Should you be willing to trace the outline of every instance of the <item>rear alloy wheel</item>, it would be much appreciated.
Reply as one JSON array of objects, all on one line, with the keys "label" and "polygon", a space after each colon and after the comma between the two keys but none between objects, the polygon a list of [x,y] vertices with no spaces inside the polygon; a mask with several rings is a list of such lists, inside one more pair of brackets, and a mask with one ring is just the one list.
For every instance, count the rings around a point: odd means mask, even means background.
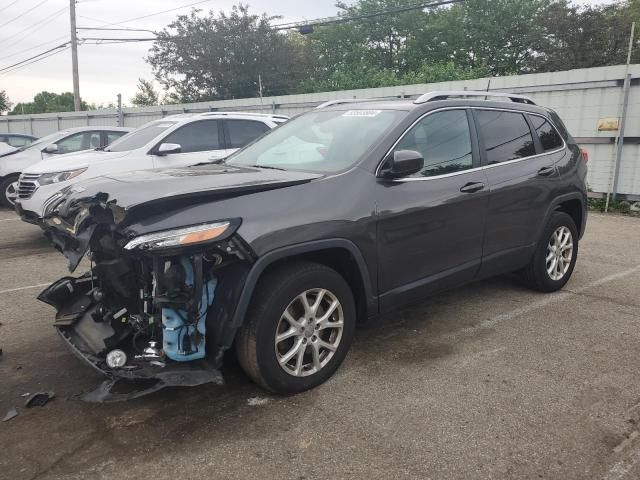
[{"label": "rear alloy wheel", "polygon": [[239,331],[236,343],[236,350],[240,364],[247,374],[258,384],[275,393],[290,394],[304,391],[321,384],[332,376],[345,358],[354,334],[356,319],[355,303],[349,286],[340,274],[324,265],[303,261],[277,268],[265,274],[257,286],[244,324]]},{"label": "rear alloy wheel", "polygon": [[567,213],[557,211],[553,213],[546,226],[529,264],[524,270],[524,278],[530,286],[537,290],[545,292],[552,292],[561,289],[569,280],[573,272],[577,258],[579,241],[577,229],[574,221]]},{"label": "rear alloy wheel", "polygon": [[573,259],[573,236],[570,230],[565,226],[559,226],[551,237],[547,249],[546,266],[549,277],[554,281],[560,281],[566,274],[570,266]]},{"label": "rear alloy wheel", "polygon": [[13,175],[5,178],[4,180],[0,182],[0,204],[10,207],[13,207],[18,196],[18,176]]}]

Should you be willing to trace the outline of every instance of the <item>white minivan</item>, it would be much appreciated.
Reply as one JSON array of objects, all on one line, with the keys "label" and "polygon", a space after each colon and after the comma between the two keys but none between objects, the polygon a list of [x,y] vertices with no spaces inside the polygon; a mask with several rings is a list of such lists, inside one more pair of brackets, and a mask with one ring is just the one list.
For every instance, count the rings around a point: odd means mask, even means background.
[{"label": "white minivan", "polygon": [[207,113],[173,115],[151,122],[128,134],[104,149],[68,155],[52,161],[40,162],[24,170],[20,178],[15,208],[24,221],[35,223],[41,217],[48,200],[61,189],[78,180],[129,171],[181,167],[222,160],[238,149],[248,144],[271,129],[288,120],[287,116],[234,112],[205,112]]}]

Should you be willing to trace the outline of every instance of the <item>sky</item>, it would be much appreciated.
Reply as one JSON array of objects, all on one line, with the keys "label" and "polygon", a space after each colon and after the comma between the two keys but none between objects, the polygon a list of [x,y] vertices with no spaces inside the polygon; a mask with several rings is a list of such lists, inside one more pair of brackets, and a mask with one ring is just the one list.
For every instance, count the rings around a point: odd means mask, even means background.
[{"label": "sky", "polygon": [[[0,0],[0,70],[67,41],[70,35],[68,0]],[[79,45],[80,96],[89,103],[104,104],[115,103],[117,94],[121,92],[124,104],[128,104],[135,93],[138,78],[153,80],[152,70],[144,60],[150,43],[103,45]],[[122,27],[158,30],[169,23],[179,14],[190,12],[190,7],[176,8],[196,3],[197,0],[76,0],[77,27]],[[31,100],[35,94],[43,90],[55,92],[72,91],[71,64],[70,49],[35,63],[0,74],[0,90],[5,90],[11,102],[16,103]],[[319,18],[336,15],[335,0],[243,0],[251,6],[251,12],[283,16],[282,22]],[[98,37],[146,37],[151,34],[113,31],[78,30],[79,38]],[[239,0],[208,0],[195,6],[203,10],[228,11]],[[580,0],[576,3],[593,5],[611,3],[616,0]],[[145,18],[138,18],[171,9],[177,10]]]}]

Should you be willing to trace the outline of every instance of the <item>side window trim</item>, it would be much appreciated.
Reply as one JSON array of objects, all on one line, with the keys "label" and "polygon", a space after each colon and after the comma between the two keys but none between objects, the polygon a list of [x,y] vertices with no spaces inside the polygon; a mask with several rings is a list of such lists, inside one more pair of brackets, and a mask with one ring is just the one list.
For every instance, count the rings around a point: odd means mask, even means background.
[{"label": "side window trim", "polygon": [[472,150],[472,165],[473,169],[482,167],[482,149],[480,148],[478,131],[472,109],[467,108],[466,111],[469,130],[470,131]]},{"label": "side window trim", "polygon": [[[446,111],[463,110],[467,113],[467,118],[469,122],[469,107],[443,107],[445,108],[434,109],[423,114],[410,124],[400,135],[384,155],[377,165],[374,176],[378,177],[380,172],[391,155],[409,132],[417,125],[428,116],[437,113]],[[457,175],[481,168],[479,164],[476,168],[476,156],[479,152],[472,151],[472,159],[474,167],[472,169],[435,176],[420,178],[396,179],[396,181],[421,181]],[[477,141],[478,137],[474,126],[470,122],[469,125],[472,146],[472,150],[478,148]],[[475,143],[474,141],[475,134]]]},{"label": "side window trim", "polygon": [[484,141],[477,126],[476,113],[477,110],[485,110],[502,111],[523,114],[528,124],[535,142],[538,134],[534,134],[527,116],[532,115],[538,116],[548,121],[559,134],[559,130],[553,121],[541,114],[520,110],[505,108],[471,106],[473,107],[447,107],[431,110],[423,114],[408,126],[394,142],[379,162],[375,171],[375,176],[378,177],[381,170],[391,154],[409,131],[427,116],[439,112],[453,110],[466,110],[473,119],[473,123],[469,125],[472,137],[472,147],[478,149],[474,154],[474,166],[476,161],[476,154],[479,161],[478,166],[471,169],[462,171],[445,174],[438,176],[419,178],[403,178],[395,179],[396,182],[421,181],[425,181],[454,176],[488,168],[494,168],[499,166],[527,160],[535,157],[557,153],[567,148],[567,143],[561,133],[560,136],[563,142],[563,146],[556,150],[542,153],[531,156],[491,165],[487,165]]},{"label": "side window trim", "polygon": [[[183,129],[188,127],[198,122],[216,122],[218,130],[218,136],[219,148],[214,150],[220,150],[224,142],[224,140],[221,141],[222,137],[220,137],[220,127],[221,119],[204,119],[202,120],[198,120],[191,122],[185,124],[173,130],[171,130],[167,133],[165,133],[164,137],[160,140],[149,150],[148,154],[155,155],[157,154],[157,150],[162,143],[165,143],[166,139]],[[193,152],[183,152],[186,153],[195,153]]]},{"label": "side window trim", "polygon": [[[527,112],[527,119],[530,124],[530,128],[534,137],[534,141],[539,142],[540,147],[540,151],[539,155],[545,155],[557,153],[561,151],[566,149],[568,146],[567,142],[562,134],[560,130],[556,125],[551,117],[547,117],[543,115]],[[551,151],[545,152],[538,134],[531,121],[529,116],[536,116],[548,122],[558,135],[562,141],[563,145],[559,148]]]},{"label": "side window trim", "polygon": [[222,128],[222,136],[219,138],[222,138],[222,143],[225,150],[227,150],[231,148],[231,137],[229,134],[229,125],[227,124],[228,120],[227,117],[220,122],[221,127],[218,129],[218,133]]},{"label": "side window trim", "polygon": [[[536,157],[537,156],[545,153],[540,139],[530,117],[530,113],[526,113],[524,116],[527,123],[533,139],[536,153]],[[530,158],[529,156],[525,158]]]}]

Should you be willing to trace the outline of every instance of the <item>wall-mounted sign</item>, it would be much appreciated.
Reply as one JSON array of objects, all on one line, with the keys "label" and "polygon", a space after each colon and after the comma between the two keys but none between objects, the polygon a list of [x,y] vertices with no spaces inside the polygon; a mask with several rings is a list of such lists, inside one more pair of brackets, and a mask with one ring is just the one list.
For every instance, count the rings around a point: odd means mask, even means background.
[{"label": "wall-mounted sign", "polygon": [[619,128],[619,120],[616,118],[605,118],[603,119],[599,119],[597,127],[598,131],[617,131]]}]

